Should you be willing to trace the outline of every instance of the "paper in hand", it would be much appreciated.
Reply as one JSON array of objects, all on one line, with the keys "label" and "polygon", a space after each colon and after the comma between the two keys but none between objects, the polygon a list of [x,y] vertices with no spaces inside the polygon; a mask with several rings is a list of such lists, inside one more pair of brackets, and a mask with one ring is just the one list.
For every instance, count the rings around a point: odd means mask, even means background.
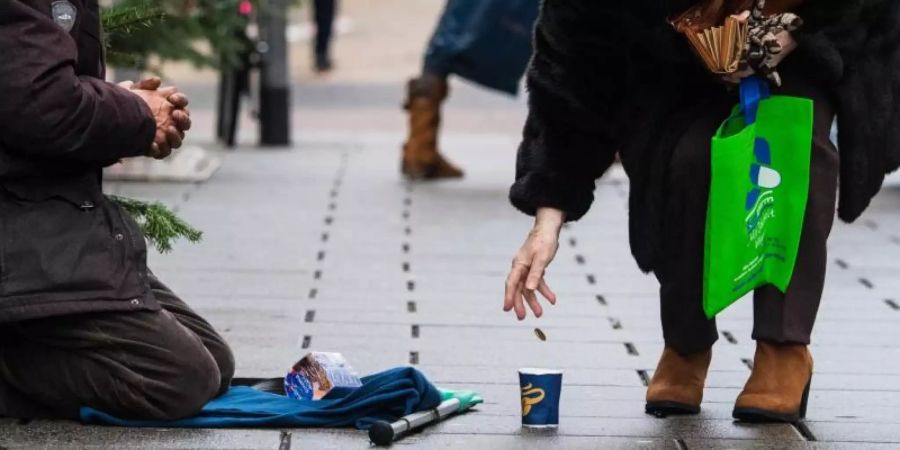
[{"label": "paper in hand", "polygon": [[738,71],[749,39],[748,13],[739,14],[747,9],[743,2],[728,3],[724,0],[709,0],[699,3],[671,21],[676,30],[687,37],[692,47],[709,70],[715,74],[728,75]]},{"label": "paper in hand", "polygon": [[748,22],[740,20],[737,16],[727,16],[723,25],[712,27],[697,31],[689,27],[679,30],[686,35],[692,47],[710,71],[717,74],[727,75],[738,71],[746,42],[748,38]]}]

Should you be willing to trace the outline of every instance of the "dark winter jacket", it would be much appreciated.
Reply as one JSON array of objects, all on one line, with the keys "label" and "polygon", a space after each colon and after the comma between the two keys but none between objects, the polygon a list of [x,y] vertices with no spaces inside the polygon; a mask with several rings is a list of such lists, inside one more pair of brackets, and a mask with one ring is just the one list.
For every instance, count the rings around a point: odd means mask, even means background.
[{"label": "dark winter jacket", "polygon": [[141,232],[131,218],[101,193],[101,168],[124,157],[142,155],[152,144],[156,125],[149,108],[139,97],[105,81],[97,0],[1,0],[0,5],[0,201],[0,323],[72,313],[159,308],[147,284],[146,247]]},{"label": "dark winter jacket", "polygon": [[[656,267],[660,244],[665,237],[663,184],[674,146],[700,110],[733,97],[717,79],[707,73],[682,36],[666,20],[691,6],[691,0],[658,0],[601,1],[593,0],[545,0],[535,35],[536,52],[527,76],[530,93],[530,111],[519,152],[516,179],[509,195],[514,206],[531,215],[541,206],[563,209],[568,220],[578,220],[592,204],[595,183],[619,153],[631,181],[630,234],[632,251],[641,269],[649,271]],[[805,26],[794,35],[800,47],[782,63],[798,69],[812,82],[823,84],[832,92],[838,115],[841,176],[839,215],[845,222],[857,219],[880,188],[885,175],[900,165],[900,0],[807,0],[795,12],[805,20]]]}]

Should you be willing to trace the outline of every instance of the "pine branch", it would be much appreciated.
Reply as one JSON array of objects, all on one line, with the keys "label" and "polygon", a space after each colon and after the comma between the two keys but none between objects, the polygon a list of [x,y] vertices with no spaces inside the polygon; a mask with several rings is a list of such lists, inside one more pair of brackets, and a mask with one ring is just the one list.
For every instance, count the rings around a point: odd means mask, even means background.
[{"label": "pine branch", "polygon": [[120,206],[133,217],[140,227],[146,239],[161,253],[167,253],[172,250],[172,244],[175,239],[183,238],[195,244],[202,239],[202,232],[193,227],[178,217],[164,205],[158,202],[146,202],[118,196],[110,196],[111,200]]},{"label": "pine branch", "polygon": [[237,37],[237,31],[246,26],[246,19],[237,14],[238,0],[120,0],[116,5],[102,8],[103,23],[106,30],[104,44],[110,52],[134,54],[133,58],[111,57],[108,62],[121,67],[132,67],[143,71],[147,69],[146,64],[151,55],[162,61],[178,60],[191,62],[197,67],[225,67],[240,64],[242,53],[248,50],[249,43]]},{"label": "pine branch", "polygon": [[[146,38],[152,36],[160,36],[158,30],[168,17],[160,5],[150,4],[148,0],[127,0],[115,6],[103,9],[101,19],[105,32],[103,41],[107,51],[107,61],[122,67],[146,67],[148,50],[155,46],[152,40],[148,42]],[[181,219],[164,205],[158,202],[146,202],[112,195],[110,199],[131,215],[140,227],[146,240],[161,253],[166,253],[172,250],[173,241],[182,238],[195,243],[201,241],[202,233]]]},{"label": "pine branch", "polygon": [[158,7],[145,2],[144,4],[136,6],[126,5],[113,6],[103,10],[102,17],[103,28],[106,33],[115,33],[119,32],[127,34],[135,28],[148,28],[158,23],[166,18],[166,13]]},{"label": "pine branch", "polygon": [[122,68],[134,68],[143,67],[146,63],[145,58],[139,55],[111,50],[107,50],[106,57],[107,63],[111,66]]}]

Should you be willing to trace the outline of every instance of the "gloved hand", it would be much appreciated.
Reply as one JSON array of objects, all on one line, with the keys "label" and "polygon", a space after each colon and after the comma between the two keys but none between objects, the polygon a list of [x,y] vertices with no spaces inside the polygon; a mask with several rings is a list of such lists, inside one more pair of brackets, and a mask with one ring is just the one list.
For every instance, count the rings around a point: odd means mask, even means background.
[{"label": "gloved hand", "polygon": [[768,16],[764,15],[765,0],[756,0],[753,8],[750,12],[749,23],[749,38],[745,48],[742,71],[749,70],[768,79],[779,87],[781,83],[781,79],[777,69],[778,64],[794,50],[797,45],[790,33],[800,28],[803,24],[802,19],[793,13],[788,12]]}]

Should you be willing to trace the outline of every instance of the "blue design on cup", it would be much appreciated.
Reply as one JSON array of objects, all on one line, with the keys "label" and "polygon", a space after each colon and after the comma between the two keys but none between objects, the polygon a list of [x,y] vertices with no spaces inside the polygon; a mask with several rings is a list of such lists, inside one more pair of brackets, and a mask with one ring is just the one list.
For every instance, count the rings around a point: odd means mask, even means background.
[{"label": "blue design on cup", "polygon": [[522,423],[524,427],[543,428],[557,427],[559,423],[559,405],[562,381],[562,371],[539,369],[521,369],[519,373],[522,410]]}]

